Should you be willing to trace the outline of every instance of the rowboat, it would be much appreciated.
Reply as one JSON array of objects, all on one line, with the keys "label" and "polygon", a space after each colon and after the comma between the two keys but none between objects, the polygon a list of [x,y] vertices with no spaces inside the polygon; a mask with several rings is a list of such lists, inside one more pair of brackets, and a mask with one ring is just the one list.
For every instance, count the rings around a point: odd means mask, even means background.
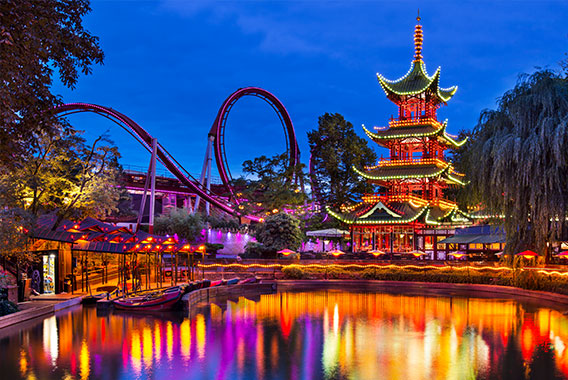
[{"label": "rowboat", "polygon": [[185,292],[186,286],[175,286],[163,290],[149,293],[144,295],[113,300],[114,307],[119,310],[144,311],[158,311],[171,310],[180,299]]},{"label": "rowboat", "polygon": [[250,277],[239,281],[238,284],[250,284],[258,282],[258,278],[256,277]]},{"label": "rowboat", "polygon": [[232,278],[234,279],[223,280],[223,285],[234,285],[238,283],[239,282],[239,278]]}]

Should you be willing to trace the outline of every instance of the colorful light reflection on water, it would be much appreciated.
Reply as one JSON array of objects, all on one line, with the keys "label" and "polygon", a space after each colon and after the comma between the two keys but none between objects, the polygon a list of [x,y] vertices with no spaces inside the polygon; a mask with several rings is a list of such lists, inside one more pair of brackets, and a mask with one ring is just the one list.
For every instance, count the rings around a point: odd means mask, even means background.
[{"label": "colorful light reflection on water", "polygon": [[117,379],[151,378],[158,379],[374,379],[432,379],[522,378],[531,374],[537,378],[568,378],[568,320],[561,312],[513,301],[455,297],[439,297],[329,291],[289,292],[262,296],[256,301],[241,298],[236,302],[229,301],[200,307],[190,319],[181,315],[155,316],[124,314],[98,316],[93,308],[77,308],[43,320],[24,330],[4,334],[0,340],[0,379],[83,379],[94,378]]}]

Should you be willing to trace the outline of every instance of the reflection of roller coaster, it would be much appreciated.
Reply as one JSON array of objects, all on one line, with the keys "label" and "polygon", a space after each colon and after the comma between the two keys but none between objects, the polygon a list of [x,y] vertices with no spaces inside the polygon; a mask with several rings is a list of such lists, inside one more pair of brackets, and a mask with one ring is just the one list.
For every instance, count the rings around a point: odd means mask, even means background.
[{"label": "reflection of roller coaster", "polygon": [[[207,213],[209,210],[209,203],[221,210],[236,216],[241,216],[238,210],[239,201],[230,185],[231,177],[227,162],[224,134],[229,113],[231,109],[238,100],[244,96],[255,96],[267,102],[276,112],[283,126],[286,137],[286,142],[289,159],[288,165],[292,167],[299,163],[300,155],[292,122],[288,113],[283,105],[274,95],[263,89],[254,87],[248,87],[237,90],[224,101],[210,130],[205,160],[200,181],[195,178],[160,144],[144,129],[130,118],[112,108],[86,103],[73,103],[61,105],[54,110],[55,114],[62,116],[84,112],[91,112],[105,117],[114,122],[123,128],[151,153],[155,151],[155,158],[183,184],[195,193],[197,197],[194,209],[198,209],[200,200],[203,199],[206,203]],[[229,202],[211,191],[210,185],[212,152],[213,148],[220,177],[230,196]]]}]

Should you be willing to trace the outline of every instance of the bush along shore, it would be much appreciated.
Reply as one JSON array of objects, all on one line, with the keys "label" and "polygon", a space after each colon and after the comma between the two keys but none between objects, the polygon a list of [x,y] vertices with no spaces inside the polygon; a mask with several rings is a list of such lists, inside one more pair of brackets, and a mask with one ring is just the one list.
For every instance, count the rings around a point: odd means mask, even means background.
[{"label": "bush along shore", "polygon": [[502,267],[460,267],[406,266],[391,265],[382,267],[378,266],[369,267],[332,265],[326,266],[302,266],[293,264],[282,268],[282,273],[286,279],[344,279],[367,280],[400,281],[429,282],[465,284],[481,284],[509,286],[530,290],[535,290],[551,292],[568,295],[568,272],[564,273],[555,271]]}]

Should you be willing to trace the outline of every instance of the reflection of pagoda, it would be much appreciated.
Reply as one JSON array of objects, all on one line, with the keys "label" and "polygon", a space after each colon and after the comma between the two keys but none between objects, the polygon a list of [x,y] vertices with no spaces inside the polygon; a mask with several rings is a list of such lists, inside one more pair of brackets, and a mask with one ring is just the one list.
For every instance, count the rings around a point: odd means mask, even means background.
[{"label": "reflection of pagoda", "polygon": [[457,90],[456,86],[445,89],[440,87],[440,68],[431,77],[427,74],[422,57],[422,26],[417,24],[415,28],[415,55],[409,71],[405,76],[395,81],[388,80],[378,73],[378,81],[389,99],[398,106],[398,117],[390,121],[388,127],[372,132],[363,127],[367,135],[379,145],[390,150],[390,157],[379,161],[376,165],[354,170],[371,183],[381,186],[384,192],[365,195],[360,203],[344,207],[338,212],[328,209],[329,214],[351,226],[354,251],[376,249],[388,252],[406,252],[418,249],[434,252],[436,257],[439,250],[446,250],[445,244],[436,244],[449,235],[453,235],[455,226],[469,224],[470,219],[458,209],[456,203],[444,198],[444,190],[450,186],[463,186],[463,175],[455,172],[451,163],[447,161],[444,153],[447,149],[460,147],[465,141],[458,141],[446,133],[447,122],[438,122],[436,113],[437,109],[451,99]]}]

